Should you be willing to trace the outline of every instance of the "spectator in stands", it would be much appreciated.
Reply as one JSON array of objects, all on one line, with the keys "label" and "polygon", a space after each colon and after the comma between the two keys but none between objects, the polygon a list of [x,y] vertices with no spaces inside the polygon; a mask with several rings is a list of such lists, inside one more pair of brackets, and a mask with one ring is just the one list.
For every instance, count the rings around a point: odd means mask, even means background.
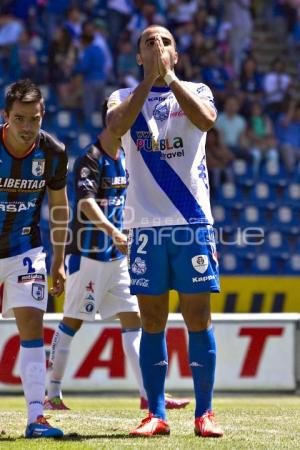
[{"label": "spectator in stands", "polygon": [[229,75],[227,71],[224,67],[222,62],[218,54],[215,50],[211,50],[206,54],[204,62],[204,66],[202,70],[202,77],[204,83],[210,86],[214,93],[214,96],[218,105],[222,105],[225,99],[227,89],[229,85],[230,79]]},{"label": "spectator in stands", "polygon": [[193,18],[196,29],[202,33],[205,37],[207,39],[215,40],[217,36],[217,23],[215,20],[211,20],[208,15],[207,8],[202,6],[198,7],[196,12]]},{"label": "spectator in stands", "polygon": [[281,157],[288,173],[292,174],[295,169],[296,163],[300,161],[300,102],[297,103],[291,102],[287,113],[281,116],[275,126],[276,130],[277,137],[279,141]]},{"label": "spectator in stands", "polygon": [[240,98],[242,102],[242,109],[244,114],[248,115],[250,106],[253,101],[258,101],[262,99],[262,74],[258,71],[257,67],[257,63],[254,57],[250,55],[243,61],[239,78]]},{"label": "spectator in stands", "polygon": [[196,0],[182,0],[178,2],[169,2],[168,18],[173,22],[175,27],[180,26],[178,25],[186,23],[192,21],[196,14],[200,3]]},{"label": "spectator in stands", "polygon": [[132,16],[130,21],[127,26],[127,30],[129,30],[131,34],[133,44],[136,44],[138,38],[143,29],[144,29],[150,25],[155,24],[164,24],[164,17],[159,15],[156,8],[155,4],[153,2],[147,3],[149,2],[141,2],[139,6],[137,7],[135,12]]},{"label": "spectator in stands", "polygon": [[133,3],[127,0],[107,0],[107,22],[109,33],[109,41],[111,48],[113,54],[115,54],[121,31],[125,30],[126,27],[133,13]]},{"label": "spectator in stands", "polygon": [[250,111],[250,115],[248,120],[245,138],[247,142],[247,146],[253,158],[253,163],[254,175],[257,176],[259,172],[260,163],[264,160],[271,161],[278,161],[279,157],[277,146],[277,142],[274,134],[272,120],[265,114],[264,114],[262,105],[258,102],[254,102],[251,106]]},{"label": "spectator in stands", "polygon": [[61,25],[69,7],[71,3],[71,0],[45,0],[46,5],[44,7],[44,11],[43,20],[45,24],[48,38],[50,40],[57,27]]},{"label": "spectator in stands", "polygon": [[21,34],[18,43],[11,48],[10,60],[11,78],[14,79],[24,79],[30,77],[33,82],[38,83],[42,82],[42,75],[39,69],[38,60],[36,51],[31,43],[30,37],[28,31],[24,30]]},{"label": "spectator in stands", "polygon": [[89,125],[92,113],[98,110],[103,101],[104,95],[104,89],[106,85],[107,75],[105,69],[106,65],[105,54],[101,48],[94,44],[94,36],[85,34],[81,36],[82,51],[79,57],[78,63],[75,69],[75,73],[82,75],[82,87],[83,101],[82,101],[85,123]]},{"label": "spectator in stands", "polygon": [[0,15],[0,47],[10,46],[17,43],[24,29],[23,23],[19,20],[12,16],[6,15]]},{"label": "spectator in stands", "polygon": [[216,190],[220,185],[221,181],[233,181],[234,179],[233,172],[231,166],[231,162],[235,159],[234,155],[221,141],[219,132],[216,128],[212,128],[207,134],[206,147],[207,148],[206,155],[207,165],[209,172],[210,185],[212,192]]},{"label": "spectator in stands", "polygon": [[82,24],[82,34],[87,35],[93,35],[94,39],[93,44],[101,48],[105,55],[105,71],[108,78],[112,77],[113,61],[113,57],[109,46],[107,40],[108,36],[108,32],[106,24],[103,20],[99,19],[95,19],[94,21],[89,20]]},{"label": "spectator in stands", "polygon": [[275,122],[283,111],[285,101],[287,101],[292,87],[292,81],[290,75],[286,72],[285,68],[285,64],[284,60],[280,58],[275,58],[272,63],[270,71],[266,74],[263,80],[263,90],[265,97],[266,109],[272,120]]},{"label": "spectator in stands", "polygon": [[179,60],[177,66],[177,71],[180,77],[180,78],[192,81],[201,81],[201,69],[204,64],[204,58],[206,53],[209,49],[209,44],[201,32],[197,30],[192,37],[191,45],[187,48],[185,52],[179,55]]},{"label": "spectator in stands", "polygon": [[75,44],[77,44],[79,41],[82,31],[82,18],[80,9],[76,7],[71,7],[67,12],[67,16],[66,20],[63,25],[70,33]]},{"label": "spectator in stands", "polygon": [[136,62],[136,53],[134,48],[132,44],[129,40],[125,40],[127,41],[120,42],[118,55],[116,63],[118,79],[118,83],[122,86],[127,87],[128,85],[128,80],[135,80],[135,83],[138,84],[138,76],[139,78],[138,68]]},{"label": "spectator in stands", "polygon": [[177,48],[180,54],[181,54],[187,51],[189,47],[193,44],[194,36],[196,29],[194,24],[192,20],[183,24],[178,27],[176,32]]},{"label": "spectator in stands", "polygon": [[61,27],[56,29],[53,40],[50,43],[48,57],[48,63],[49,81],[56,89],[60,106],[63,107],[74,106],[77,95],[74,82],[72,78],[73,71],[76,63],[77,55],[77,50],[72,40],[72,37],[69,31],[65,27]]},{"label": "spectator in stands", "polygon": [[224,106],[224,111],[219,114],[215,127],[219,130],[221,141],[232,151],[235,157],[239,157],[245,159],[252,160],[252,159],[244,145],[244,140],[246,129],[246,121],[243,116],[239,112],[240,108],[240,104],[238,98],[234,96],[231,96],[226,99]]},{"label": "spectator in stands", "polygon": [[251,13],[250,12],[251,0],[227,0],[224,3],[226,21],[231,24],[230,37],[230,44],[233,54],[235,73],[238,74],[240,70],[242,60],[245,52],[249,49],[251,41],[252,23]]}]

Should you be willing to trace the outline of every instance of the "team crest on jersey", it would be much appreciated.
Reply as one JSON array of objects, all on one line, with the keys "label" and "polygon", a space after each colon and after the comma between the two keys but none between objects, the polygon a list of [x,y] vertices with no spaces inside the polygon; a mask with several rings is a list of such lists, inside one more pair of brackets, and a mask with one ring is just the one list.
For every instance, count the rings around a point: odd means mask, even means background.
[{"label": "team crest on jersey", "polygon": [[198,255],[192,258],[192,264],[195,270],[200,273],[204,273],[207,270],[208,266],[208,256],[206,255]]},{"label": "team crest on jersey", "polygon": [[167,105],[165,104],[158,103],[155,107],[153,111],[153,115],[156,120],[163,121],[169,118],[169,109]]},{"label": "team crest on jersey", "polygon": [[33,159],[32,162],[32,174],[35,176],[40,176],[44,174],[45,166],[45,159]]},{"label": "team crest on jersey", "polygon": [[143,275],[147,270],[146,262],[141,258],[140,257],[136,257],[131,267],[132,272],[138,275]]},{"label": "team crest on jersey", "polygon": [[41,284],[37,283],[33,283],[32,286],[32,296],[35,300],[40,301],[42,301],[44,298],[45,290],[45,286]]}]

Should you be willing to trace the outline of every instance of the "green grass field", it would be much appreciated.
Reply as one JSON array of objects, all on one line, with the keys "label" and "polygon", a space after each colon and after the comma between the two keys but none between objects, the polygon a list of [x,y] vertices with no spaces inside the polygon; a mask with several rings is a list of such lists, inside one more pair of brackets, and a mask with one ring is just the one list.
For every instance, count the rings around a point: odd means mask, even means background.
[{"label": "green grass field", "polygon": [[23,436],[25,425],[25,406],[23,397],[15,396],[2,396],[0,404],[0,425],[2,432],[0,436],[0,447],[4,449],[48,449],[102,449],[117,450],[125,448],[133,450],[145,448],[150,449],[224,449],[228,450],[259,449],[300,449],[300,398],[296,396],[265,396],[261,395],[251,396],[216,396],[214,407],[219,421],[225,429],[225,436],[221,439],[205,439],[193,436],[193,403],[183,410],[169,411],[168,418],[171,428],[171,433],[170,437],[138,438],[130,438],[127,433],[138,424],[145,414],[138,409],[138,399],[133,394],[131,397],[103,396],[85,397],[65,396],[66,403],[73,409],[69,411],[55,411],[51,413],[50,423],[64,429],[65,437],[61,440],[44,439],[30,440],[25,440]]}]

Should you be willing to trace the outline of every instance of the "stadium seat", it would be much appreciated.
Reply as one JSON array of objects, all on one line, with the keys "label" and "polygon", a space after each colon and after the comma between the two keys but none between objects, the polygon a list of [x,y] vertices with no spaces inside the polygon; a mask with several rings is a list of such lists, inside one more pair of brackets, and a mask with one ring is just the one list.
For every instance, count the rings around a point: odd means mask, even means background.
[{"label": "stadium seat", "polygon": [[299,276],[300,270],[300,254],[293,254],[295,255],[291,255],[286,261],[285,266],[285,270],[286,274]]},{"label": "stadium seat", "polygon": [[288,233],[295,234],[299,233],[300,226],[298,216],[297,210],[291,207],[287,206],[281,206],[276,208],[273,215],[273,229],[283,231]]},{"label": "stadium seat", "polygon": [[102,116],[100,112],[95,111],[95,112],[92,113],[91,118],[88,124],[86,124],[84,128],[85,130],[86,131],[92,135],[93,139],[101,132],[103,125],[102,120]]},{"label": "stadium seat", "polygon": [[219,204],[223,205],[224,206],[228,206],[233,207],[238,209],[242,208],[244,199],[243,197],[243,193],[241,188],[235,184],[230,182],[225,182],[227,183],[224,183],[217,189],[216,194],[215,201]]},{"label": "stadium seat", "polygon": [[264,182],[258,182],[251,188],[249,193],[248,200],[252,203],[258,206],[262,206],[267,207],[271,209],[274,209],[276,205],[276,193],[273,186],[270,185]]},{"label": "stadium seat", "polygon": [[246,161],[241,159],[238,159],[233,161],[232,166],[235,179],[237,183],[246,186],[252,186],[254,183],[254,177],[252,164],[247,163]]},{"label": "stadium seat", "polygon": [[270,255],[279,256],[284,259],[288,257],[289,255],[289,245],[288,240],[285,235],[279,231],[269,231],[269,232],[265,234],[265,237],[264,242],[262,247],[263,251],[269,254]]},{"label": "stadium seat", "polygon": [[248,254],[242,255],[236,254],[233,247],[229,251],[223,246],[219,254],[220,269],[220,273],[225,275],[234,274],[248,274],[251,262],[253,258],[253,254]]},{"label": "stadium seat", "polygon": [[265,216],[265,212],[264,208],[260,208],[256,206],[253,205],[249,205],[240,211],[239,225],[243,227],[258,226],[263,227],[266,225]]},{"label": "stadium seat", "polygon": [[240,273],[241,267],[240,262],[238,256],[233,253],[224,253],[223,255],[221,251],[219,258],[220,258],[220,273],[223,274],[233,274]]},{"label": "stadium seat", "polygon": [[284,190],[283,196],[282,199],[285,205],[286,205],[300,209],[300,184],[298,183],[293,182],[289,184],[288,184]]},{"label": "stadium seat", "polygon": [[62,110],[57,112],[52,119],[51,124],[53,131],[59,138],[63,140],[66,138],[73,139],[77,137],[77,133],[78,125],[75,115],[70,112],[71,111]]},{"label": "stadium seat", "polygon": [[266,253],[259,253],[253,259],[252,264],[251,271],[256,274],[261,275],[277,274],[278,272],[278,258],[277,258]]},{"label": "stadium seat", "polygon": [[215,205],[212,209],[213,216],[215,221],[215,225],[217,228],[220,227],[225,227],[228,232],[230,232],[236,224],[236,210],[233,208],[225,207],[221,205]]},{"label": "stadium seat", "polygon": [[279,186],[283,186],[287,185],[288,177],[285,170],[283,165],[278,163],[275,161],[268,161],[263,166],[261,170],[261,181],[263,181],[269,184]]},{"label": "stadium seat", "polygon": [[78,136],[78,145],[80,149],[84,149],[86,147],[91,143],[93,139],[91,135],[91,134],[84,132],[80,132]]}]

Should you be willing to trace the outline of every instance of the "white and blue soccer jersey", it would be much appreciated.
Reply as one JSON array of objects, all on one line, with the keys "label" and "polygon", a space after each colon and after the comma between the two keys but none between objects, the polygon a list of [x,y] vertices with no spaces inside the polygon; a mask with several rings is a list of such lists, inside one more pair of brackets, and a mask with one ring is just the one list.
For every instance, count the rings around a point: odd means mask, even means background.
[{"label": "white and blue soccer jersey", "polygon": [[[209,196],[209,184],[205,153],[206,132],[201,131],[190,121],[182,110],[175,96],[169,87],[153,87],[146,100],[142,109],[135,122],[122,138],[122,145],[126,154],[126,166],[129,176],[129,184],[126,202],[124,226],[130,228],[190,224],[199,224],[206,225],[213,224]],[[214,108],[214,102],[212,92],[206,85],[199,83],[184,82],[189,89]],[[123,101],[132,93],[132,89],[126,88],[114,92],[110,97],[107,108],[111,109]]]},{"label": "white and blue soccer jersey", "polygon": [[41,130],[31,150],[23,157],[17,157],[10,152],[5,143],[6,124],[0,127],[0,258],[6,258],[20,254],[37,247],[41,246],[40,230],[39,226],[41,205],[47,187],[54,190],[62,189],[66,185],[67,167],[67,158],[64,145],[56,140],[45,131]]},{"label": "white and blue soccer jersey", "polygon": [[72,242],[67,248],[66,253],[79,255],[100,261],[110,261],[125,257],[114,245],[112,238],[92,224],[89,220],[78,208],[78,202],[85,198],[94,198],[110,222],[121,231],[123,223],[123,213],[127,183],[127,179],[125,169],[125,159],[124,152],[120,149],[118,159],[113,159],[104,152],[99,141],[98,141],[83,150],[83,154],[77,158],[74,166],[75,188],[76,198],[72,228],[72,233],[73,237]]}]

